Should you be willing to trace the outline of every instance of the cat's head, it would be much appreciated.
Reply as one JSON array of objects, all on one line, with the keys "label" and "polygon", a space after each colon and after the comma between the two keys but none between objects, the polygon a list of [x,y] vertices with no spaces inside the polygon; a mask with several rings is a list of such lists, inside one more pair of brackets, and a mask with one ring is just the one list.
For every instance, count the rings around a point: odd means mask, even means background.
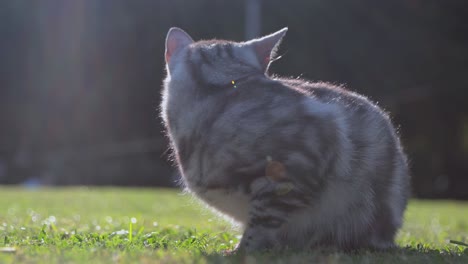
[{"label": "cat's head", "polygon": [[276,51],[282,38],[287,31],[287,27],[276,32],[266,36],[244,42],[238,42],[221,40],[195,41],[182,29],[173,27],[169,31],[166,38],[166,49],[165,53],[166,67],[168,75],[172,80],[195,79],[208,85],[217,86],[222,86],[240,78],[255,74],[265,74],[269,66],[274,59]]}]

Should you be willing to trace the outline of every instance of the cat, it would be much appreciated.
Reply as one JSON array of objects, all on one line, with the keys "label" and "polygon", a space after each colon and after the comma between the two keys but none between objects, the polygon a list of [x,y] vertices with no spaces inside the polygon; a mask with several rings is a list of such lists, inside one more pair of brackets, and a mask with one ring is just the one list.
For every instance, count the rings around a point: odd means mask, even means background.
[{"label": "cat", "polygon": [[329,247],[341,250],[374,249],[381,250],[394,247],[395,234],[401,226],[410,191],[407,160],[396,132],[387,114],[365,97],[337,86],[325,83],[314,83],[304,80],[273,77],[267,73],[287,28],[266,36],[244,42],[220,40],[206,40],[195,42],[183,29],[171,28],[167,34],[165,56],[167,76],[163,84],[161,114],[173,152],[174,159],[181,173],[183,182],[188,190],[209,206],[240,223],[244,234],[237,248],[238,252],[253,252],[267,250],[308,250],[318,247]]}]

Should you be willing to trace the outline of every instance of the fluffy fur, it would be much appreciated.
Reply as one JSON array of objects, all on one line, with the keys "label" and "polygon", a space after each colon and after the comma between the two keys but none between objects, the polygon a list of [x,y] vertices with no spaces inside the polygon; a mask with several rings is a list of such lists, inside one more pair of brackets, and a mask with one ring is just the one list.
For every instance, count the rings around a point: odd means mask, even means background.
[{"label": "fluffy fur", "polygon": [[171,28],[166,39],[166,64],[167,74],[162,95],[161,114],[185,185],[191,192],[210,206],[241,223],[244,233],[238,249],[249,252],[267,249],[310,249],[317,246],[328,246],[340,249],[374,248],[385,249],[394,246],[394,237],[401,224],[409,193],[409,178],[406,158],[396,133],[386,113],[363,96],[326,83],[312,83],[302,80],[269,77],[266,73],[279,43],[288,29],[281,30],[265,37],[244,42],[217,40],[194,42],[188,34],[177,28]]}]

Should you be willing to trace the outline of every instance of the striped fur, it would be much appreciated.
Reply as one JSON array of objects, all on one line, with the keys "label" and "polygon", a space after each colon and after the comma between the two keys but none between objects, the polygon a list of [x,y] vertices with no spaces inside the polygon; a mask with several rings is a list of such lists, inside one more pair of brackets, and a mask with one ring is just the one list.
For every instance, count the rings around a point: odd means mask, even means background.
[{"label": "striped fur", "polygon": [[[279,43],[286,32],[286,28],[262,38],[240,43],[217,40],[195,42],[182,30],[173,27],[168,34],[166,42],[166,64],[167,74],[162,95],[161,113],[184,183],[189,191],[212,207],[240,223],[244,229],[244,234],[238,249],[248,251],[289,248],[303,250],[321,246],[343,249],[373,248],[382,249],[393,247],[395,234],[401,225],[409,194],[409,178],[406,158],[396,133],[387,115],[363,96],[329,84],[269,77],[266,73]],[[273,160],[279,172],[266,172]]]}]

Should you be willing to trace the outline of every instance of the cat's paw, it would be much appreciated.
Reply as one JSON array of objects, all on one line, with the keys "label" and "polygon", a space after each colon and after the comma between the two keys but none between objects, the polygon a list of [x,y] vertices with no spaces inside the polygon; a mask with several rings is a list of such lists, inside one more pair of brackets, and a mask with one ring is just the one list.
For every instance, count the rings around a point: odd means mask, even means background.
[{"label": "cat's paw", "polygon": [[237,252],[242,253],[248,254],[258,252],[262,252],[270,250],[279,248],[279,241],[275,237],[274,232],[261,228],[248,228],[245,232],[236,250]]}]

